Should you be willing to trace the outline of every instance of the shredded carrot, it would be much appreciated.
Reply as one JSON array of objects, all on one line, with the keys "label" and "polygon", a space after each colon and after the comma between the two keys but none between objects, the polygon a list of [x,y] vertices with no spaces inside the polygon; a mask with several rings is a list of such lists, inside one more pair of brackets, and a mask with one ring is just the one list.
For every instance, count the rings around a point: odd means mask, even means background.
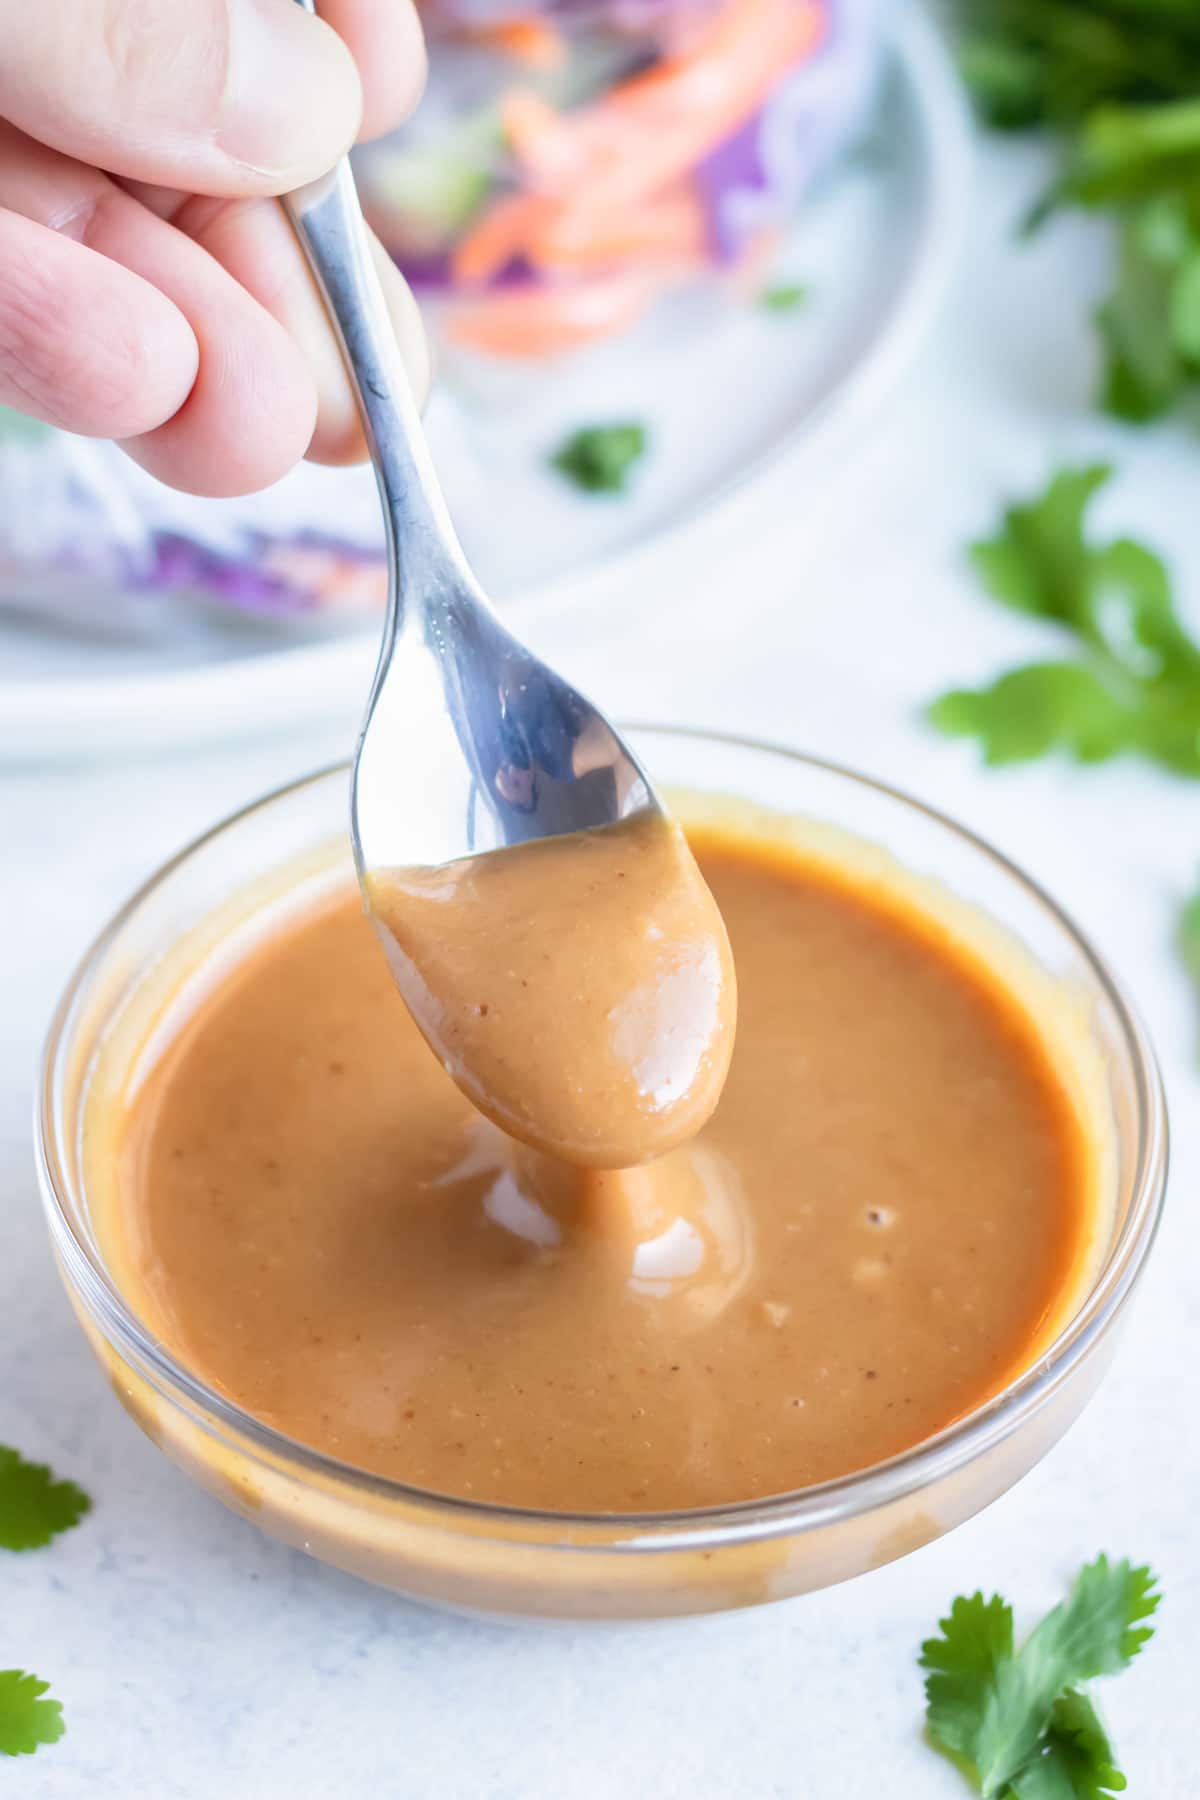
[{"label": "shredded carrot", "polygon": [[506,127],[515,123],[514,148],[531,183],[551,190],[569,185],[574,202],[589,205],[621,204],[679,179],[761,108],[776,86],[821,42],[825,16],[817,0],[728,0],[688,52],[661,63],[611,90],[595,103],[559,117],[553,131],[545,113],[510,95],[505,104]]},{"label": "shredded carrot", "polygon": [[628,327],[638,319],[669,283],[661,277],[623,275],[602,280],[574,282],[560,287],[533,285],[490,292],[448,308],[442,328],[448,341],[501,356],[533,359],[563,353]]},{"label": "shredded carrot", "polygon": [[627,262],[656,267],[702,268],[707,256],[707,221],[697,193],[689,183],[634,207],[596,213],[563,207],[549,214],[528,240],[525,254],[533,267],[562,272],[603,268]]},{"label": "shredded carrot", "polygon": [[586,155],[569,121],[539,94],[529,89],[515,89],[501,96],[499,107],[501,127],[511,150],[525,172],[538,186],[560,189],[585,168]]},{"label": "shredded carrot", "polygon": [[[725,0],[716,14],[673,54],[588,105],[563,114],[532,90],[513,90],[500,101],[503,130],[529,188],[496,198],[468,228],[452,253],[451,277],[463,286],[482,286],[516,261],[546,273],[588,277],[548,289],[532,284],[483,295],[450,310],[447,337],[506,355],[532,356],[564,349],[617,329],[639,314],[664,284],[704,265],[707,248],[705,215],[691,173],[699,162],[759,111],[782,80],[820,44],[826,18],[820,0]],[[759,260],[752,247],[740,272],[744,280]]]},{"label": "shredded carrot", "polygon": [[496,202],[462,238],[450,257],[453,280],[464,286],[481,286],[518,258],[539,269],[557,271],[613,269],[627,263],[699,270],[705,263],[707,250],[707,220],[693,183],[681,183],[671,190],[623,208],[587,209],[570,206],[548,196],[525,193],[507,196]]},{"label": "shredded carrot", "polygon": [[555,201],[526,191],[502,196],[491,204],[464,233],[451,255],[451,275],[453,280],[468,285],[481,285],[497,274],[509,263],[525,255],[528,245],[545,218],[555,210]]},{"label": "shredded carrot", "polygon": [[566,58],[566,44],[561,31],[548,20],[526,16],[493,24],[465,27],[453,34],[463,41],[493,49],[528,67],[544,70],[561,66]]}]

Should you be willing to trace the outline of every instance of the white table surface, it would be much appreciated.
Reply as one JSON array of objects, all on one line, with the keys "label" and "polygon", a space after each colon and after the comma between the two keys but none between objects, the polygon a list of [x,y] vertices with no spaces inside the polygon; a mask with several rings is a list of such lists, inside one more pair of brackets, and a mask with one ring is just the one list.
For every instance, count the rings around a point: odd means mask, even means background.
[{"label": "white table surface", "polygon": [[843,1588],[744,1615],[653,1627],[513,1629],[427,1614],[274,1545],[191,1486],[124,1417],[85,1348],[50,1265],[28,1139],[33,1062],[58,987],[97,925],[161,856],[238,803],[346,748],[351,729],[134,764],[9,772],[0,777],[4,853],[0,883],[0,1437],[82,1481],[96,1498],[87,1521],[43,1552],[0,1557],[0,1662],[41,1672],[64,1704],[69,1733],[59,1745],[0,1768],[3,1792],[46,1800],[340,1800],[343,1796],[577,1800],[599,1796],[836,1800],[956,1796],[966,1788],[922,1743],[917,1644],[956,1590],[999,1586],[1028,1620],[1056,1598],[1080,1560],[1102,1548],[1154,1562],[1167,1591],[1158,1637],[1137,1667],[1102,1696],[1136,1796],[1189,1800],[1197,1793],[1194,1684],[1200,1661],[1200,1451],[1191,1376],[1200,1358],[1200,1251],[1191,1190],[1200,1171],[1198,1021],[1169,945],[1172,912],[1200,868],[1200,794],[1138,767],[981,772],[970,749],[936,739],[918,721],[919,702],[950,681],[982,677],[1043,642],[1037,629],[980,601],[959,552],[1007,492],[1033,487],[1055,458],[1113,456],[1122,468],[1102,515],[1170,551],[1185,594],[1200,600],[1200,444],[1179,431],[1123,432],[1088,412],[1094,358],[1084,318],[1104,271],[1093,227],[1069,220],[1025,251],[1009,246],[1007,226],[1038,177],[1027,152],[987,150],[961,276],[927,354],[818,492],[799,490],[785,469],[670,555],[592,584],[573,613],[541,627],[539,644],[620,714],[748,729],[863,765],[954,811],[1033,869],[1084,925],[1130,985],[1158,1044],[1172,1102],[1175,1148],[1169,1216],[1111,1377],[1072,1434],[1017,1489],[947,1539]]}]

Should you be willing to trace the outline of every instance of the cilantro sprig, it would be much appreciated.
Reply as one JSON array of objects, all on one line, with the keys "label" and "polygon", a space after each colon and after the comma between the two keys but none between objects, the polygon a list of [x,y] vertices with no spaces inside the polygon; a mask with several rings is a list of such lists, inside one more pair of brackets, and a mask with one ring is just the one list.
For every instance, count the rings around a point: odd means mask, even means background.
[{"label": "cilantro sprig", "polygon": [[1096,106],[1107,103],[1156,103],[1192,94],[1200,87],[1200,20],[1192,0],[958,0],[964,35],[959,60],[978,109],[989,124],[1004,130],[1046,125],[1067,129],[1077,126]]},{"label": "cilantro sprig", "polygon": [[940,1635],[923,1643],[919,1662],[926,1671],[926,1723],[929,1740],[955,1763],[983,1800],[1099,1800],[1127,1786],[1098,1713],[1082,1684],[1126,1668],[1153,1633],[1147,1623],[1160,1599],[1151,1570],[1101,1556],[1080,1571],[1066,1599],[1045,1616],[1021,1646],[1014,1649],[1013,1610],[1000,1595],[957,1597],[940,1625]]},{"label": "cilantro sprig", "polygon": [[803,309],[809,303],[810,291],[807,285],[797,282],[780,282],[764,288],[759,297],[759,303],[764,310],[775,313],[788,313]]},{"label": "cilantro sprig", "polygon": [[64,1735],[61,1704],[57,1700],[44,1698],[50,1685],[33,1675],[17,1669],[0,1670],[0,1754],[11,1756],[34,1753],[39,1746],[53,1744]]},{"label": "cilantro sprig", "polygon": [[[0,1444],[0,1549],[16,1552],[34,1551],[50,1543],[57,1535],[75,1526],[90,1508],[90,1497],[74,1482],[57,1478],[47,1466],[26,1460],[15,1448]],[[34,1753],[40,1746],[54,1743],[64,1734],[61,1703],[45,1697],[49,1684],[34,1675],[18,1669],[0,1670],[0,1754],[11,1756]]]},{"label": "cilantro sprig", "polygon": [[24,1551],[45,1546],[57,1535],[75,1525],[90,1508],[90,1498],[72,1481],[56,1479],[48,1467],[28,1461],[11,1447],[0,1445],[0,1548],[12,1551]]},{"label": "cilantro sprig", "polygon": [[1178,920],[1176,936],[1179,955],[1195,989],[1196,997],[1200,1002],[1200,887],[1181,909]]},{"label": "cilantro sprig", "polygon": [[1068,654],[1010,669],[984,688],[951,690],[928,708],[929,719],[946,734],[976,738],[988,763],[1013,763],[1062,749],[1085,763],[1133,752],[1181,775],[1200,779],[1200,651],[1177,614],[1167,569],[1158,554],[1130,537],[1098,545],[1086,535],[1086,515],[1094,495],[1111,477],[1106,465],[1058,471],[1040,496],[1008,507],[998,533],[971,546],[971,560],[988,593],[1007,608],[1044,620]]},{"label": "cilantro sprig", "polygon": [[1101,402],[1113,414],[1140,424],[1167,412],[1200,381],[1200,101],[1192,99],[1154,107],[1102,107],[1090,115],[1066,159],[1064,174],[1043,211],[1063,202],[1114,213],[1119,232],[1114,287],[1095,315],[1106,355]]},{"label": "cilantro sprig", "polygon": [[645,427],[635,422],[624,422],[581,428],[571,435],[551,458],[552,466],[585,492],[624,492],[635,466],[646,452],[648,439]]},{"label": "cilantro sprig", "polygon": [[961,65],[979,110],[988,123],[1004,129],[1050,126],[1062,147],[1060,173],[1030,218],[1036,224],[1064,203],[1107,212],[1117,226],[1117,254],[1111,291],[1096,315],[1105,361],[1100,399],[1109,412],[1138,423],[1160,416],[1200,386],[1200,100],[1200,11],[1192,0],[958,0],[965,33]]}]

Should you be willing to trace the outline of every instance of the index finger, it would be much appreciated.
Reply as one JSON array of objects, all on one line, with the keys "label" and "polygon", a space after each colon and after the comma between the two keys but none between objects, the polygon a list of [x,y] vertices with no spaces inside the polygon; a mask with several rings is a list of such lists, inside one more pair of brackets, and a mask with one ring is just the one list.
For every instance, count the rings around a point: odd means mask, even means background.
[{"label": "index finger", "polygon": [[317,13],[337,32],[352,53],[364,88],[361,137],[372,138],[397,127],[411,112],[420,98],[426,75],[426,57],[423,33],[412,0],[316,0]]}]

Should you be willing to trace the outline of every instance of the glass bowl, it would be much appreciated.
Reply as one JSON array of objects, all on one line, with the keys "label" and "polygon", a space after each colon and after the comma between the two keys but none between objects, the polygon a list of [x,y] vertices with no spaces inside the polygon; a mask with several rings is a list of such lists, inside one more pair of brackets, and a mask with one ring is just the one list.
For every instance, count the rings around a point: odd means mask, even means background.
[{"label": "glass bowl", "polygon": [[1162,1090],[1150,1045],[1108,970],[1054,903],[1012,865],[963,828],[897,792],[839,767],[763,745],[707,734],[647,727],[630,734],[663,787],[722,797],[852,834],[947,894],[948,903],[1018,954],[1031,978],[1068,996],[1085,1033],[1111,1121],[1114,1205],[1095,1271],[1072,1317],[1044,1353],[1001,1392],[915,1448],[855,1474],[768,1499],[685,1512],[614,1516],[550,1514],[448,1498],[377,1478],[289,1440],[205,1385],[158,1343],[116,1285],[104,1257],[82,1163],[82,1117],[99,1050],[131,1016],[150,1032],[173,997],[161,984],[163,964],[183,943],[190,959],[212,957],[312,883],[349,876],[346,767],[331,769],[276,792],[217,827],[171,861],[134,896],[98,939],[71,981],[50,1027],[36,1125],[39,1172],[54,1254],[81,1326],[123,1405],[163,1451],[224,1502],[284,1542],[419,1601],[509,1618],[633,1619],[714,1611],[787,1597],[853,1577],[930,1541],[987,1505],[1028,1470],[1076,1418],[1108,1365],[1120,1320],[1154,1237],[1164,1192],[1168,1140]]}]

